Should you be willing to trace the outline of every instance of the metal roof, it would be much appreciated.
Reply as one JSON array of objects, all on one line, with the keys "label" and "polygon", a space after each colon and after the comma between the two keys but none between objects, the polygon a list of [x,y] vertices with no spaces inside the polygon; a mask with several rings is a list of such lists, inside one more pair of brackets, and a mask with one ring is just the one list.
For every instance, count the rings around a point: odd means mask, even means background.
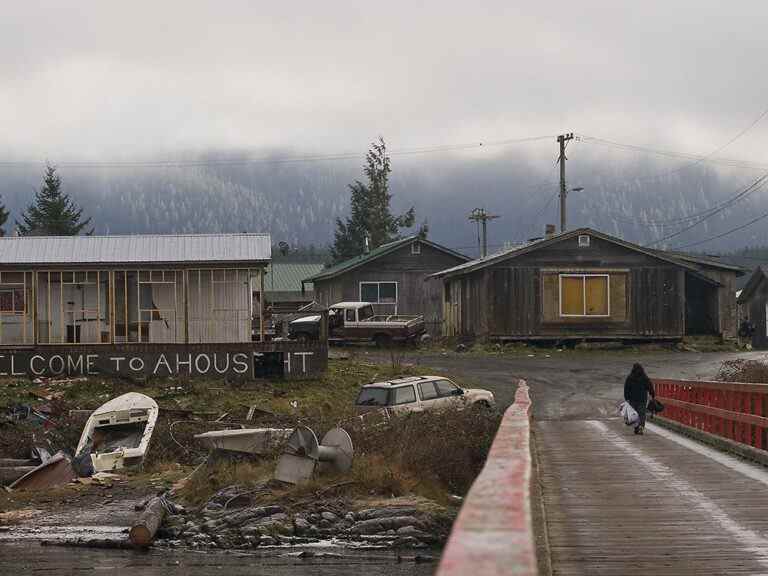
[{"label": "metal roof", "polygon": [[[274,292],[301,292],[303,279],[318,273],[324,269],[324,263],[292,263],[272,262],[267,270],[267,274],[265,278],[265,290],[267,293]],[[305,283],[305,290],[312,290],[312,283]]]},{"label": "metal roof", "polygon": [[48,236],[0,237],[0,266],[19,265],[132,264],[250,262],[268,262],[271,257],[271,237],[267,234],[237,234],[82,236]]},{"label": "metal roof", "polygon": [[368,254],[363,254],[341,262],[323,270],[312,276],[305,278],[305,282],[329,279],[368,263],[380,257],[390,253],[412,243],[419,242],[446,253],[452,255],[465,262],[470,260],[467,256],[428,240],[415,235],[411,235],[382,245],[372,250]]}]

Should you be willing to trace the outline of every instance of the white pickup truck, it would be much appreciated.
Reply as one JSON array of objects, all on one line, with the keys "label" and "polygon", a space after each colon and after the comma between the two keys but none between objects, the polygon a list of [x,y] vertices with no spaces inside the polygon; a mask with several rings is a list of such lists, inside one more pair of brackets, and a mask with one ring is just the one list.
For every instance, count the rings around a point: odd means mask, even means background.
[{"label": "white pickup truck", "polygon": [[[373,306],[370,302],[341,302],[330,306],[328,319],[329,327],[329,340],[339,342],[373,342],[383,347],[395,342],[407,342],[417,340],[425,331],[423,316],[387,315],[376,315]],[[289,323],[289,336],[296,339],[312,340],[318,338],[321,318],[318,314],[296,319]]]}]

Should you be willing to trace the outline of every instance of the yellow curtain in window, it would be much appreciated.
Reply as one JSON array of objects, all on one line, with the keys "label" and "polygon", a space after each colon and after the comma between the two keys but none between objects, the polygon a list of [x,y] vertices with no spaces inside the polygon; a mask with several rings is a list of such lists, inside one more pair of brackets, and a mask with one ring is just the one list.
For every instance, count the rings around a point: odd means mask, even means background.
[{"label": "yellow curtain in window", "polygon": [[562,299],[561,308],[562,315],[584,315],[584,286],[582,277],[561,277],[561,295]]},{"label": "yellow curtain in window", "polygon": [[595,315],[608,316],[608,278],[600,276],[598,277],[585,277],[586,287],[586,315]]}]

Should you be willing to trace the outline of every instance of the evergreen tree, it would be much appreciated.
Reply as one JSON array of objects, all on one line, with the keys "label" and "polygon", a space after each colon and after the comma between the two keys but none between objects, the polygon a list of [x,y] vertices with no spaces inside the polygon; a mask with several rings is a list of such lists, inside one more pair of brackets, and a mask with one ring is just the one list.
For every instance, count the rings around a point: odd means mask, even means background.
[{"label": "evergreen tree", "polygon": [[8,219],[9,213],[4,204],[0,203],[0,237],[5,236],[5,231],[3,227]]},{"label": "evergreen tree", "polygon": [[367,236],[370,250],[375,248],[398,238],[399,229],[413,226],[415,219],[415,213],[413,208],[398,216],[391,215],[390,204],[392,196],[389,192],[388,181],[391,170],[390,157],[387,155],[385,141],[381,137],[378,142],[374,142],[366,155],[366,162],[364,172],[367,178],[367,184],[357,180],[349,186],[351,192],[350,209],[350,217],[343,221],[337,217],[334,243],[331,249],[333,260],[337,262],[362,254]]},{"label": "evergreen tree", "polygon": [[[61,179],[56,172],[56,167],[47,165],[42,187],[36,192],[34,204],[30,205],[22,216],[21,223],[17,219],[16,224],[21,235],[37,235],[70,236],[78,235],[91,221],[91,217],[81,221],[83,210],[75,205],[68,196],[61,191]],[[85,234],[93,234],[93,228]]]}]

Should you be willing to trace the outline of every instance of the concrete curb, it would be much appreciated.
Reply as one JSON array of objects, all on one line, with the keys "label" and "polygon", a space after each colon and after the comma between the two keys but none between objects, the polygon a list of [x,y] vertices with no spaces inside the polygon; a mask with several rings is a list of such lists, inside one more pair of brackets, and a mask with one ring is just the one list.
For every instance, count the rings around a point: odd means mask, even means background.
[{"label": "concrete curb", "polygon": [[713,447],[717,449],[740,457],[750,461],[755,462],[764,466],[768,466],[768,451],[758,449],[748,445],[744,444],[697,429],[660,416],[656,416],[647,422],[661,426],[682,435],[693,439]]},{"label": "concrete curb", "polygon": [[471,574],[475,576],[506,575],[537,575],[536,545],[531,516],[531,438],[530,421],[531,403],[526,382],[520,379],[513,405],[505,413],[483,469],[471,487],[453,528],[437,571],[437,576],[455,576]]}]

